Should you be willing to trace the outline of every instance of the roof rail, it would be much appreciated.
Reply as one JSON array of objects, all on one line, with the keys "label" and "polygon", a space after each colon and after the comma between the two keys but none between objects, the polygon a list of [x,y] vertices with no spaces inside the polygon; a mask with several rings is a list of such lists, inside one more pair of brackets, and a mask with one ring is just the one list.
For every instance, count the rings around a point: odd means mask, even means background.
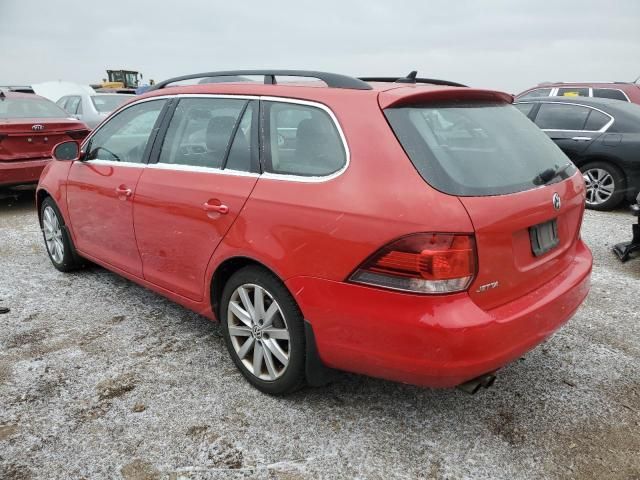
[{"label": "roof rail", "polygon": [[425,78],[421,78],[417,77],[417,71],[411,71],[407,76],[398,78],[394,77],[359,77],[360,80],[367,82],[379,82],[402,83],[412,84],[417,83],[461,87],[467,87],[467,85],[445,80]]},{"label": "roof rail", "polygon": [[337,74],[317,71],[295,70],[241,70],[210,72],[186,75],[172,78],[158,83],[148,90],[149,91],[161,89],[173,83],[185,80],[189,80],[201,78],[224,77],[253,76],[264,76],[264,84],[276,84],[276,76],[308,77],[321,80],[326,83],[328,87],[337,88],[363,90],[370,90],[373,88],[363,81],[353,77]]},{"label": "roof rail", "polygon": [[33,87],[29,86],[1,85],[0,84],[0,89],[6,91],[10,92],[25,93],[30,93],[34,93]]}]

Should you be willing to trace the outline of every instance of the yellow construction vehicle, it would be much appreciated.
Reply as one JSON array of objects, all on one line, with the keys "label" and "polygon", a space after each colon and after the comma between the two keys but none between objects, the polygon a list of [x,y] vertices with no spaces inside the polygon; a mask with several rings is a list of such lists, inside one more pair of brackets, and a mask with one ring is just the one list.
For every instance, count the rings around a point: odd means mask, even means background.
[{"label": "yellow construction vehicle", "polygon": [[139,86],[143,77],[141,72],[130,70],[111,70],[107,69],[107,78],[102,80],[101,84],[91,85],[94,89],[102,91],[116,91],[119,93],[135,93],[135,89]]}]

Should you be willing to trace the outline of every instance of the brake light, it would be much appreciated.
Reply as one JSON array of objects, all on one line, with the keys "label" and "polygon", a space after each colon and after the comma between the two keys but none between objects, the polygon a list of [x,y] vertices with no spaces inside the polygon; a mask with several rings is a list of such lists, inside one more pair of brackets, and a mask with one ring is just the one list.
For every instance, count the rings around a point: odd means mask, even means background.
[{"label": "brake light", "polygon": [[75,140],[83,140],[90,132],[89,130],[83,129],[81,130],[77,130],[67,131],[66,134],[71,138]]},{"label": "brake light", "polygon": [[389,244],[378,251],[361,265],[350,277],[349,281],[398,290],[422,293],[450,293],[466,290],[471,283],[476,273],[476,249],[474,236],[465,234],[420,233],[404,237]]}]

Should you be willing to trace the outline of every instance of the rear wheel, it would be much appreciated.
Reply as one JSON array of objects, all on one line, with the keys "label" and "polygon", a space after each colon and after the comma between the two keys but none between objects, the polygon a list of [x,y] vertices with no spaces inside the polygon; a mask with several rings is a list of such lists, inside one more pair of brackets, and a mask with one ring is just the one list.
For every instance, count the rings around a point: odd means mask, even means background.
[{"label": "rear wheel", "polygon": [[305,346],[304,325],[302,315],[295,301],[284,285],[271,272],[256,266],[248,266],[233,274],[225,286],[220,307],[220,319],[227,348],[235,364],[249,382],[263,392],[271,394],[285,394],[296,390],[304,384],[305,364]]},{"label": "rear wheel", "polygon": [[41,214],[42,230],[45,243],[49,257],[54,267],[63,272],[71,271],[81,267],[82,263],[77,256],[73,244],[65,227],[64,219],[55,203],[51,197],[47,197],[43,202],[41,206]]},{"label": "rear wheel", "polygon": [[613,209],[620,204],[624,197],[624,192],[626,184],[625,177],[621,170],[612,164],[605,162],[598,161],[596,162],[591,162],[581,167],[587,190],[586,195],[586,206],[591,209],[604,211]]}]

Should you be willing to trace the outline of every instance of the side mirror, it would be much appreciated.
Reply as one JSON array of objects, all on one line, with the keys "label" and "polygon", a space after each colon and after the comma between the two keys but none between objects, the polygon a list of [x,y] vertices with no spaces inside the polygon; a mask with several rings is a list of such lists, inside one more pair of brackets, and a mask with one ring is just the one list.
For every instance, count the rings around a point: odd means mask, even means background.
[{"label": "side mirror", "polygon": [[53,158],[58,161],[71,161],[78,160],[80,155],[80,146],[78,142],[74,141],[67,141],[57,144],[54,148],[52,154]]}]

